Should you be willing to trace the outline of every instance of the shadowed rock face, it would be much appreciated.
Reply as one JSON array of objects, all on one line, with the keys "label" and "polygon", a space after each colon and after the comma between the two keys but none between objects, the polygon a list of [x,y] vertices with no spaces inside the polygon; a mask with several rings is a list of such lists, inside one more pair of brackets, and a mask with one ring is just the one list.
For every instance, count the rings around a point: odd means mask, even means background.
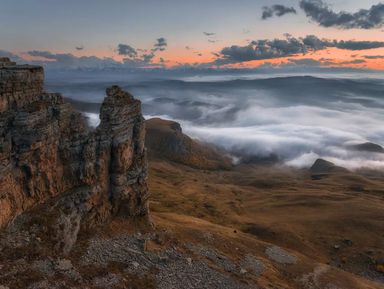
[{"label": "shadowed rock face", "polygon": [[384,148],[381,146],[377,144],[369,142],[364,143],[355,145],[353,145],[349,146],[350,149],[358,151],[367,152],[380,153],[384,153]]},{"label": "shadowed rock face", "polygon": [[310,172],[313,174],[327,174],[337,172],[347,172],[347,169],[337,166],[333,163],[322,159],[317,159],[310,169]]},{"label": "shadowed rock face", "polygon": [[127,217],[147,216],[148,210],[147,203],[148,193],[146,182],[147,172],[147,164],[144,144],[145,132],[144,120],[141,113],[141,102],[115,85],[107,90],[107,94],[100,111],[101,124],[93,131],[89,129],[83,116],[64,101],[60,94],[44,93],[43,88],[44,73],[42,67],[19,66],[0,58],[0,145],[0,227],[4,227],[21,214],[39,204],[50,203],[39,210],[52,218],[49,225],[53,228],[53,237],[58,240],[57,248],[67,252],[76,239],[78,231],[83,227],[92,227],[116,215]]}]

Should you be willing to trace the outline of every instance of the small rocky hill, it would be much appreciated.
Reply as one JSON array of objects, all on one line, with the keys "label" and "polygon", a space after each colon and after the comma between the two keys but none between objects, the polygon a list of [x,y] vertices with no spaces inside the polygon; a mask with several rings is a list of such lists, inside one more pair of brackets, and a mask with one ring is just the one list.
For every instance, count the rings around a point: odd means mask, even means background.
[{"label": "small rocky hill", "polygon": [[363,152],[382,153],[384,153],[384,148],[381,146],[377,144],[370,142],[366,142],[364,143],[358,144],[349,146],[350,149]]},{"label": "small rocky hill", "polygon": [[191,138],[183,133],[180,124],[176,122],[168,120],[164,120],[159,118],[154,118],[146,121],[146,146],[148,150],[149,157],[171,160],[180,163],[193,167],[203,169],[229,169],[232,165],[230,158],[216,148],[210,145],[201,143]]}]

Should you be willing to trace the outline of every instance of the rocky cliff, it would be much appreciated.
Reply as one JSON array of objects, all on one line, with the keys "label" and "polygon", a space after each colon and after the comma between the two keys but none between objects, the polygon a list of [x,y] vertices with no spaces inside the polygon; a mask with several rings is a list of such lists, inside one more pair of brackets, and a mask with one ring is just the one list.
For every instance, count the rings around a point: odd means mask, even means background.
[{"label": "rocky cliff", "polygon": [[65,102],[60,94],[43,92],[44,72],[41,67],[16,65],[4,57],[0,61],[0,228],[20,223],[28,223],[30,228],[32,221],[25,217],[19,217],[22,213],[35,210],[41,217],[37,222],[44,222],[45,234],[51,234],[55,248],[61,251],[68,252],[75,241],[78,233],[82,228],[90,228],[116,215],[127,217],[147,216],[148,211],[147,204],[148,192],[146,183],[147,165],[144,143],[145,133],[144,120],[141,113],[141,103],[128,93],[115,86],[107,89],[107,94],[100,111],[100,125],[95,129],[90,129],[82,115]]}]

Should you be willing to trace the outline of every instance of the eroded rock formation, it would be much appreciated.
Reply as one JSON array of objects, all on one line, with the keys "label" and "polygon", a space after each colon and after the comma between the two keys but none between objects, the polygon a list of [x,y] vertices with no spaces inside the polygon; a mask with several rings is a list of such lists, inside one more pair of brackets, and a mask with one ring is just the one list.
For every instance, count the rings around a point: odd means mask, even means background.
[{"label": "eroded rock formation", "polygon": [[50,226],[55,229],[53,238],[57,240],[56,248],[67,252],[75,240],[78,232],[82,227],[91,227],[104,221],[115,215],[129,217],[146,216],[148,212],[147,204],[148,192],[146,183],[147,165],[144,143],[145,133],[144,120],[141,113],[141,103],[128,93],[115,86],[109,88],[100,112],[101,123],[94,131],[89,128],[84,117],[69,104],[64,102],[60,94],[43,92],[44,72],[41,67],[16,65],[3,57],[0,61],[0,227],[4,227],[12,223],[19,222],[16,217],[28,210],[36,210],[45,215],[41,218]]}]

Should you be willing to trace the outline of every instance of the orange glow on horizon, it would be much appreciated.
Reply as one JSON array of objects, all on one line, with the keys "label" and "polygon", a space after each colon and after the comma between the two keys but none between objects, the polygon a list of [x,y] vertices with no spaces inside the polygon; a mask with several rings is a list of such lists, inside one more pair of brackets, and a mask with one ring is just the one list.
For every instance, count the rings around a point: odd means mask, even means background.
[{"label": "orange glow on horizon", "polygon": [[[323,62],[323,67],[333,67],[362,68],[376,70],[384,70],[384,58],[369,59],[364,56],[384,56],[384,48],[354,51],[350,50],[344,50],[336,48],[330,48],[325,50],[315,51],[306,54],[280,58],[261,60],[256,60],[233,64],[224,65],[221,67],[230,68],[256,68],[266,64],[270,64],[276,66],[289,63],[291,58],[292,60],[310,59]],[[161,52],[157,52],[153,60],[149,65],[156,66],[162,65],[168,68],[171,68],[180,65],[211,64],[215,59],[214,53],[217,51],[212,51],[212,47],[204,49],[191,49],[189,50],[184,47],[177,47],[179,48],[170,49]],[[95,56],[99,58],[110,58],[122,63],[124,57],[117,54],[117,52],[111,47],[107,49],[86,49],[79,51],[68,52],[77,57],[88,56]],[[26,61],[53,61],[42,57],[33,57],[26,53],[19,53]],[[62,51],[55,51],[54,53],[69,53]],[[160,57],[166,61],[162,64],[160,62]]]}]

